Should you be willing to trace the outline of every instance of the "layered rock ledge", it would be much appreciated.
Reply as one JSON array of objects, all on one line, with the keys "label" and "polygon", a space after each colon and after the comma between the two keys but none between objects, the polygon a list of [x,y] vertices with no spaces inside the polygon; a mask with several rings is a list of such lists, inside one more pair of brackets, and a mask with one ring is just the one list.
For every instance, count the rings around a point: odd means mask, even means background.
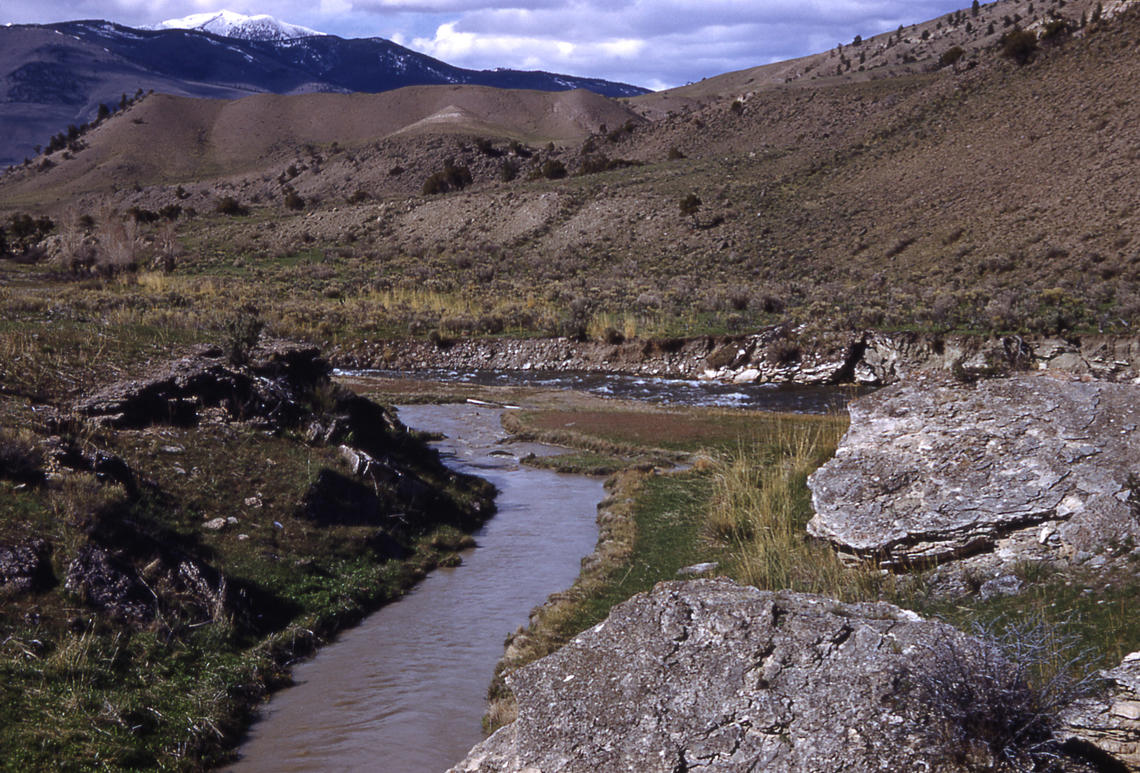
[{"label": "layered rock ledge", "polygon": [[1140,494],[1134,474],[1140,467],[1140,386],[1087,382],[1051,371],[967,384],[928,375],[908,380],[850,403],[851,426],[832,459],[809,478],[815,515],[807,526],[811,535],[829,540],[841,550],[878,560],[884,565],[906,566],[940,561],[992,548],[999,539],[1017,533],[1022,541],[1057,558],[1068,558],[1140,537]]},{"label": "layered rock ledge", "polygon": [[[606,621],[579,635],[559,651],[511,674],[507,679],[518,700],[518,719],[478,745],[451,773],[517,773],[539,771],[640,771],[644,772],[772,770],[809,772],[991,769],[1000,754],[1016,757],[1018,752],[963,726],[981,713],[1008,716],[1021,696],[1008,662],[990,646],[955,629],[885,603],[844,604],[821,597],[787,592],[768,592],[718,579],[665,583],[614,608]],[[1030,726],[1021,737],[1036,744],[1045,726]],[[954,684],[955,697],[940,691],[939,684]]]},{"label": "layered rock ledge", "polygon": [[1140,651],[1127,655],[1119,666],[1102,674],[1110,687],[1105,694],[1074,703],[1062,714],[1063,728],[1060,734],[1071,746],[1096,749],[1102,762],[1102,769],[1140,771]]}]

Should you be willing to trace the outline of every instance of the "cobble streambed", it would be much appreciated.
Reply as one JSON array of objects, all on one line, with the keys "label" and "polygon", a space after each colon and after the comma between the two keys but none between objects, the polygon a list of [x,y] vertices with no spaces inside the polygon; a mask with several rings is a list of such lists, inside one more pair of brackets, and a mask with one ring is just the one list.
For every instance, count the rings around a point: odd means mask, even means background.
[{"label": "cobble streambed", "polygon": [[464,552],[462,566],[436,570],[402,600],[384,607],[293,670],[296,685],[275,695],[240,750],[243,758],[229,769],[243,773],[302,771],[378,771],[439,773],[462,758],[482,737],[480,722],[487,688],[507,635],[526,621],[529,611],[553,592],[570,586],[577,575],[581,558],[592,550],[596,537],[596,505],[604,495],[600,480],[519,466],[517,458],[528,453],[551,453],[554,449],[531,444],[501,443],[500,410],[474,405],[425,405],[400,408],[400,419],[412,428],[444,433],[448,439],[437,445],[454,468],[484,477],[498,487],[497,513],[476,536],[478,547]]},{"label": "cobble streambed", "polygon": [[795,413],[824,413],[843,410],[853,397],[873,391],[873,387],[803,385],[797,384],[732,384],[703,380],[533,369],[484,371],[480,370],[431,369],[410,371],[364,370],[339,370],[336,375],[353,378],[410,379],[493,387],[520,386],[582,391],[599,396],[651,402],[667,405],[734,408]]}]

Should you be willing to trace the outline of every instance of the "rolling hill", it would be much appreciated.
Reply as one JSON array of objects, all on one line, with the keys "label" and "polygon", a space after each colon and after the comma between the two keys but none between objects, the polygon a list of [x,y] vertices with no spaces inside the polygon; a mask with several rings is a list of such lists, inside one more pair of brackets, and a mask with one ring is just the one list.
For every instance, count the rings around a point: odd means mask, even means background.
[{"label": "rolling hill", "polygon": [[77,21],[48,25],[14,25],[0,30],[0,167],[18,163],[58,132],[94,119],[101,103],[113,107],[126,95],[151,91],[178,96],[230,99],[260,93],[279,94],[381,92],[412,85],[461,84],[552,91],[584,89],[608,96],[632,96],[645,93],[643,88],[600,80],[547,73],[506,70],[476,71],[457,68],[380,38],[348,39],[325,35],[297,37],[227,37],[197,29],[138,30],[102,21]]}]

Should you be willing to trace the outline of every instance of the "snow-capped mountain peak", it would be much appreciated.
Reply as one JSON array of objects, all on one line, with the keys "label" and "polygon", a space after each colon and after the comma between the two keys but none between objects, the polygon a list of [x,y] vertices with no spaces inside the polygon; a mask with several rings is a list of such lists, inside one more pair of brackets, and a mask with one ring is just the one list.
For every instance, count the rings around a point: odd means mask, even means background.
[{"label": "snow-capped mountain peak", "polygon": [[278,41],[323,35],[323,33],[308,28],[279,21],[271,16],[263,14],[250,16],[226,10],[195,14],[180,18],[167,20],[155,25],[154,29],[177,29],[198,30],[221,36],[249,40],[259,40]]}]

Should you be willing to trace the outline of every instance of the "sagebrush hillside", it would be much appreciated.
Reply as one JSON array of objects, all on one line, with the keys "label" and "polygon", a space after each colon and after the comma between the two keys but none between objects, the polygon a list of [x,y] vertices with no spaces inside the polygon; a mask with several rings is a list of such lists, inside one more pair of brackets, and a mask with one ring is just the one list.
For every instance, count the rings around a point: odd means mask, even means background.
[{"label": "sagebrush hillside", "polygon": [[[103,285],[105,294],[141,296],[137,309],[160,308],[172,298],[209,298],[209,312],[266,298],[277,332],[341,344],[374,337],[500,333],[647,336],[743,330],[790,319],[823,330],[873,328],[1060,333],[1087,330],[1127,333],[1140,319],[1137,295],[1135,176],[1140,14],[1117,3],[1036,4],[1003,0],[815,56],[820,76],[791,77],[774,65],[619,103],[579,91],[556,95],[446,87],[364,96],[259,97],[226,104],[149,96],[84,136],[85,150],[57,153],[9,174],[0,185],[0,204],[9,212],[47,213],[57,221],[42,261],[79,276],[153,264],[167,268],[161,279]],[[130,249],[109,253],[126,217]],[[179,315],[207,314],[192,302],[177,307]],[[1001,43],[1020,30],[1025,50]],[[838,73],[824,77],[823,63],[834,59]]]}]

